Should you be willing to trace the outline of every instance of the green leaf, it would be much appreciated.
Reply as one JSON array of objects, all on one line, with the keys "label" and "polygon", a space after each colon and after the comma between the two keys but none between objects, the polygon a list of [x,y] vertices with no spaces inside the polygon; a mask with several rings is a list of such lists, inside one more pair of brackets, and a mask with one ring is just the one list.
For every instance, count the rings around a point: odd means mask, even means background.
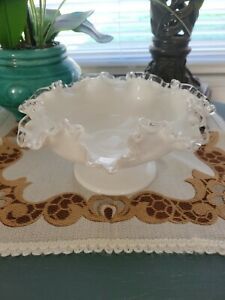
[{"label": "green leaf", "polygon": [[[50,36],[47,41],[46,40],[45,38],[51,26],[52,23],[54,23],[55,18],[61,15],[60,11],[57,9],[45,9],[44,13],[42,12],[41,14],[41,10],[40,7],[33,7],[35,6],[31,7],[32,17],[31,19],[34,30],[34,38],[38,47],[43,46],[41,43],[44,39],[46,43],[51,42],[54,38],[54,36]],[[40,22],[42,13],[43,15],[43,24]]]},{"label": "green leaf", "polygon": [[2,47],[8,49],[15,48],[18,44],[21,38],[21,35],[25,28],[27,15],[27,0],[0,0],[0,43]]},{"label": "green leaf", "polygon": [[70,30],[74,30],[82,24],[93,12],[92,9],[91,11],[81,12],[75,12],[67,14],[64,14],[57,17],[52,27],[51,31],[51,35],[52,35],[59,32],[64,31]]},{"label": "green leaf", "polygon": [[[57,17],[61,15],[60,11],[57,9],[46,9],[44,21],[44,28],[43,32],[45,37],[55,17]],[[57,34],[58,33],[52,33],[51,35],[49,31],[48,38],[46,41],[46,43],[49,43],[53,41]]]},{"label": "green leaf", "polygon": [[112,41],[113,37],[110,35],[103,34],[97,31],[93,24],[87,20],[85,20],[82,24],[75,29],[73,30],[76,32],[82,32],[87,34],[93,38],[96,41],[100,43],[107,43],[111,41]]},{"label": "green leaf", "polygon": [[[46,9],[44,19],[43,34],[45,35],[47,32],[53,21],[55,17],[57,17],[61,15],[60,11],[57,9]],[[51,38],[50,39],[51,41]]]},{"label": "green leaf", "polygon": [[47,25],[51,24],[51,23],[55,16],[57,17],[61,15],[60,11],[57,9],[46,9],[45,14],[45,18],[44,23]]}]

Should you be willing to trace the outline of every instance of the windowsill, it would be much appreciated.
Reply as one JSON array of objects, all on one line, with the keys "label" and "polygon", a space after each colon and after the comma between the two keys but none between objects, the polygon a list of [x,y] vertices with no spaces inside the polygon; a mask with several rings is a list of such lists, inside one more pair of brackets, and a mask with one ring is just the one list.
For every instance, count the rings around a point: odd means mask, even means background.
[{"label": "windowsill", "polygon": [[[132,71],[136,72],[143,71],[147,65],[148,63],[147,61],[146,64],[140,64],[134,65],[136,64],[123,65],[122,63],[117,65],[113,65],[101,64],[95,65],[80,64],[84,73],[98,73],[104,71],[115,74],[123,74]],[[205,62],[197,63],[188,63],[187,65],[193,73],[199,76],[200,75],[225,75],[225,61],[223,62],[219,62],[203,63]]]},{"label": "windowsill", "polygon": [[225,75],[208,75],[206,76],[200,76],[201,80],[207,83],[209,86],[212,92],[212,100],[225,103]]},{"label": "windowsill", "polygon": [[[201,80],[209,85],[212,91],[212,99],[221,102],[225,102],[225,61],[223,62],[202,63],[189,63],[188,66],[192,73],[199,77]],[[81,66],[83,73],[91,73],[108,72],[112,74],[124,74],[131,71],[138,72],[143,72],[143,71],[147,65],[147,62],[146,65],[133,65],[125,66],[121,65],[111,66],[104,65],[92,66],[94,65],[88,66]]]}]

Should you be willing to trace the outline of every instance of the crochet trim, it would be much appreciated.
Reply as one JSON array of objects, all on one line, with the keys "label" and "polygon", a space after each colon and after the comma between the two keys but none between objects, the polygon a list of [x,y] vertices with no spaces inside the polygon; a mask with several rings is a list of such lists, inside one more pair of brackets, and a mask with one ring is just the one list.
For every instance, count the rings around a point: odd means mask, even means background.
[{"label": "crochet trim", "polygon": [[0,243],[0,254],[2,257],[11,256],[16,256],[23,255],[21,256],[34,255],[64,254],[79,253],[98,253],[105,252],[109,254],[115,253],[117,254],[122,252],[127,253],[155,253],[159,254],[166,253],[170,254],[174,253],[179,254],[216,254],[225,255],[225,241],[194,238],[190,239],[157,239],[153,240],[141,239],[90,239],[71,241],[57,241],[21,243],[7,243],[7,245]]}]

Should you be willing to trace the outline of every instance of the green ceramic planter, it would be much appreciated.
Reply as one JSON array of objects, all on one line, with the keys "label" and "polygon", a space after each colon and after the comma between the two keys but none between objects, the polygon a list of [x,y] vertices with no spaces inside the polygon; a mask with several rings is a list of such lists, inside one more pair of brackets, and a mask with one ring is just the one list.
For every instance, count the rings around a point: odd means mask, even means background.
[{"label": "green ceramic planter", "polygon": [[13,113],[17,119],[21,118],[22,114],[18,112],[18,106],[33,95],[37,89],[48,86],[55,81],[62,80],[66,85],[79,79],[81,72],[80,68],[72,59],[67,56],[66,47],[60,44],[53,47],[44,49],[24,50],[0,50],[0,105]]}]

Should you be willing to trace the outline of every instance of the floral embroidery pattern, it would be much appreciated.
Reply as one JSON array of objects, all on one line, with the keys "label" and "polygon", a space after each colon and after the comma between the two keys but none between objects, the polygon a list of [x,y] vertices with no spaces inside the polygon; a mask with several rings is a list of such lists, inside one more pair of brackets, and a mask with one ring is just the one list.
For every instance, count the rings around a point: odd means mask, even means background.
[{"label": "floral embroidery pattern", "polygon": [[25,178],[10,181],[5,179],[1,172],[10,165],[20,159],[23,154],[21,150],[12,140],[13,130],[12,133],[3,139],[3,143],[0,147],[0,220],[5,226],[15,227],[26,226],[35,222],[42,217],[50,224],[57,226],[67,226],[76,223],[82,217],[94,222],[105,222],[112,223],[125,221],[135,217],[140,221],[151,224],[160,224],[165,222],[182,223],[182,224],[190,222],[201,225],[209,225],[214,223],[220,218],[225,219],[225,152],[221,149],[215,147],[219,137],[218,132],[212,132],[210,136],[210,140],[208,144],[200,148],[196,153],[197,157],[214,170],[215,175],[212,177],[193,169],[192,178],[185,180],[195,188],[195,196],[189,200],[175,199],[162,194],[151,191],[144,191],[130,197],[122,196],[93,195],[87,200],[81,195],[74,193],[64,193],[54,196],[39,203],[31,203],[23,198],[23,192],[28,184]]}]

